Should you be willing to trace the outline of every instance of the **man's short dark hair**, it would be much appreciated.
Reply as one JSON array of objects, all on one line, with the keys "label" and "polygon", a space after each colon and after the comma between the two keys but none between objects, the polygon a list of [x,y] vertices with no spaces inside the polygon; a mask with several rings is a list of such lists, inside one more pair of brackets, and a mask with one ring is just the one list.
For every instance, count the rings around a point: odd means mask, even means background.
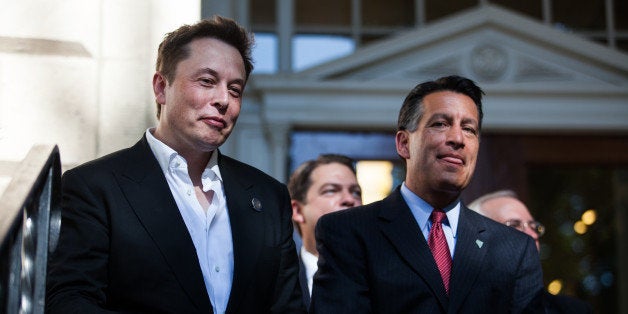
[{"label": "man's short dark hair", "polygon": [[450,91],[468,96],[474,101],[478,112],[479,124],[478,126],[481,130],[483,116],[482,105],[482,95],[485,93],[472,80],[459,76],[453,75],[440,78],[434,81],[423,82],[412,89],[405,99],[399,113],[397,131],[406,130],[413,133],[417,128],[424,111],[424,107],[422,103],[424,97],[432,93],[443,91]]},{"label": "man's short dark hair", "polygon": [[316,159],[307,161],[300,165],[293,173],[290,177],[288,185],[288,189],[292,200],[296,200],[304,204],[306,203],[307,193],[312,184],[311,175],[314,170],[320,166],[333,163],[338,163],[347,166],[356,175],[355,165],[355,161],[347,156],[336,154],[322,154]]},{"label": "man's short dark hair", "polygon": [[[251,54],[251,48],[254,42],[253,35],[237,24],[234,20],[220,16],[215,15],[210,18],[202,20],[192,25],[183,25],[174,31],[167,34],[159,45],[156,66],[156,71],[160,72],[166,79],[168,83],[172,83],[176,75],[176,69],[179,62],[189,57],[190,49],[188,44],[197,39],[204,38],[212,38],[217,39],[232,46],[237,49],[243,59],[247,80],[253,69],[253,64]],[[160,104],[157,104],[157,118],[160,118],[161,108]]]}]

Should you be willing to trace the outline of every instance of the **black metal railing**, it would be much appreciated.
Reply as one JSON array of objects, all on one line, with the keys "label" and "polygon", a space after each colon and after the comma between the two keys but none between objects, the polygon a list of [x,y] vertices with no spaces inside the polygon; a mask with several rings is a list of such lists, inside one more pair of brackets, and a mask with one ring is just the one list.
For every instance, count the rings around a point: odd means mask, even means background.
[{"label": "black metal railing", "polygon": [[48,253],[53,251],[57,242],[60,228],[61,174],[61,167],[58,147],[50,145],[39,145],[33,147],[23,161],[13,170],[12,179],[0,197],[0,313],[44,313],[46,274]]}]

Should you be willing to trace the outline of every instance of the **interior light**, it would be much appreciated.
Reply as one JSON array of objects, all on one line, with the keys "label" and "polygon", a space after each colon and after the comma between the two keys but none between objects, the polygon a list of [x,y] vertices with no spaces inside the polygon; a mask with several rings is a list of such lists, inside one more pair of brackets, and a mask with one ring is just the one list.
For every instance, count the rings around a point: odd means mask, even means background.
[{"label": "interior light", "polygon": [[575,223],[574,224],[573,228],[576,233],[581,235],[587,232],[587,225],[581,220],[580,220]]},{"label": "interior light", "polygon": [[558,279],[555,279],[549,283],[547,289],[550,294],[555,295],[559,294],[562,289],[563,285],[562,280]]},{"label": "interior light", "polygon": [[586,225],[591,225],[596,222],[597,216],[596,210],[592,209],[589,209],[582,214],[581,219]]},{"label": "interior light", "polygon": [[388,161],[360,161],[356,163],[357,178],[362,190],[362,198],[363,204],[368,204],[382,199],[388,195],[392,187],[393,180],[392,175],[393,164]]}]

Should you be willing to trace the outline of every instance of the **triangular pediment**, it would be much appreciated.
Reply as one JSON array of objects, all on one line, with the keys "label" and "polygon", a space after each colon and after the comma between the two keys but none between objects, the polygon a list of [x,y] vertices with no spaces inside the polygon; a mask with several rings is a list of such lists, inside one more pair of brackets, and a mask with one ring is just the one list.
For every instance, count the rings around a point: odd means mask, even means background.
[{"label": "triangular pediment", "polygon": [[279,125],[322,128],[391,129],[395,126],[399,106],[410,90],[418,83],[453,74],[464,76],[477,82],[486,93],[483,103],[485,115],[483,126],[485,130],[531,131],[540,132],[566,131],[593,132],[627,132],[628,126],[628,54],[596,43],[571,33],[556,29],[541,22],[494,5],[484,5],[385,40],[362,47],[350,55],[297,73],[255,76],[251,84],[265,122]]},{"label": "triangular pediment", "polygon": [[562,84],[608,87],[613,88],[628,86],[628,55],[566,32],[551,27],[533,19],[493,5],[485,5],[441,20],[424,27],[360,48],[353,54],[295,74],[291,79],[311,81],[378,82],[410,81],[415,82],[433,79],[442,75],[456,74],[465,76],[484,84],[519,85],[529,87],[542,86],[550,82],[555,87]]}]

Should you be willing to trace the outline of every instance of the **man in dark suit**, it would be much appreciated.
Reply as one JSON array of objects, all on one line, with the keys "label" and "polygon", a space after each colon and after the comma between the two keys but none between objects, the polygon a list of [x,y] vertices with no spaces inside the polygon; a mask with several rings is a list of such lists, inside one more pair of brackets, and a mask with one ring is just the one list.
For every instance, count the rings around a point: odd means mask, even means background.
[{"label": "man in dark suit", "polygon": [[302,240],[299,257],[301,267],[299,277],[305,305],[309,307],[313,278],[317,270],[318,253],[315,240],[314,231],[318,220],[322,215],[356,206],[362,205],[361,190],[357,180],[354,162],[351,158],[342,155],[332,154],[324,154],[313,160],[309,160],[300,165],[292,174],[288,183],[288,188],[291,196],[292,218]]},{"label": "man in dark suit", "polygon": [[315,277],[310,311],[314,313],[513,313],[541,311],[542,273],[534,241],[524,234],[469,210],[460,202],[461,191],[468,185],[475,167],[478,150],[482,116],[481,100],[483,92],[473,81],[457,76],[450,76],[417,85],[406,98],[400,111],[396,139],[397,152],[406,161],[406,180],[385,199],[368,205],[326,215],[319,220],[316,230],[319,258],[318,271]]},{"label": "man in dark suit", "polygon": [[232,20],[216,16],[192,25],[185,25],[166,36],[159,48],[153,88],[157,104],[158,126],[149,129],[137,144],[68,171],[63,175],[63,204],[61,233],[58,247],[50,263],[46,306],[49,313],[102,313],[106,312],[163,313],[305,313],[298,282],[298,264],[292,234],[290,200],[286,186],[258,170],[221,154],[218,150],[230,134],[239,115],[243,91],[252,67],[249,34]]},{"label": "man in dark suit", "polygon": [[[545,227],[533,217],[525,204],[519,200],[516,193],[510,190],[500,190],[482,196],[469,204],[469,208],[483,215],[496,221],[507,225],[527,234],[534,239],[538,250],[540,250],[539,238],[545,233]],[[543,301],[546,314],[588,314],[593,313],[591,306],[587,302],[565,295],[554,295],[545,290],[543,296]]]}]

